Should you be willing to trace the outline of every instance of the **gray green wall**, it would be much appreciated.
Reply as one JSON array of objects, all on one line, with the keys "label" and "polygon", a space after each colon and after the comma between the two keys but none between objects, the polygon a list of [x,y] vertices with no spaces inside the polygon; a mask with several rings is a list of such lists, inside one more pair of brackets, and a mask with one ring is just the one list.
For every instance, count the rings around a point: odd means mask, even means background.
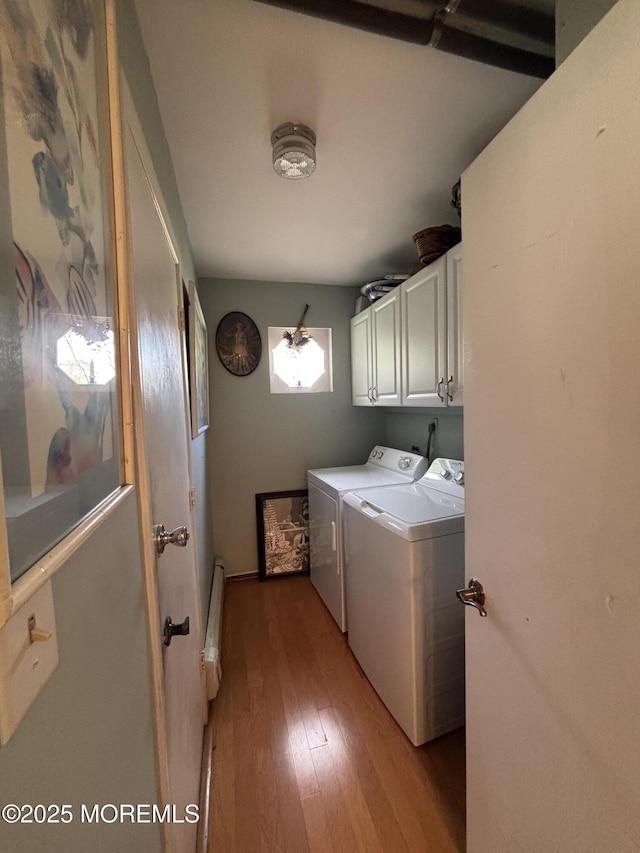
[{"label": "gray green wall", "polygon": [[432,421],[437,420],[437,427],[432,441],[431,458],[438,456],[456,459],[464,459],[463,438],[463,417],[460,409],[421,409],[401,409],[387,410],[384,419],[384,443],[388,446],[410,451],[413,445],[417,447],[421,453],[425,455],[428,437],[428,426]]},{"label": "gray green wall", "polygon": [[[60,664],[7,746],[0,749],[0,803],[71,803],[76,811],[81,803],[158,803],[146,613],[136,495],[128,499],[54,576],[53,585],[60,658]],[[194,278],[193,262],[170,159],[132,0],[118,0],[120,57],[142,122],[178,244],[185,278]],[[75,819],[72,824],[52,826],[0,824],[0,850],[15,853],[32,853],[42,850],[70,853],[114,853],[158,853],[162,848],[158,825],[87,825]],[[194,481],[197,488],[200,580],[205,602],[209,592],[211,557],[210,530],[206,486],[206,433],[192,444]]]},{"label": "gray green wall", "polygon": [[[310,468],[363,463],[373,445],[384,438],[384,412],[351,405],[349,319],[353,313],[357,289],[322,285],[202,279],[199,290],[209,332],[211,405],[212,424],[208,434],[212,449],[209,468],[212,487],[212,517],[216,556],[223,556],[229,575],[257,571],[255,493],[306,488],[306,471]],[[332,327],[333,347],[334,392],[330,393],[290,395],[271,395],[269,387],[268,355],[266,348],[268,326],[296,326],[305,303],[311,305],[306,321],[309,326]],[[258,326],[263,344],[262,360],[255,372],[247,377],[235,377],[222,366],[215,351],[215,332],[220,319],[231,310],[247,313]]]}]

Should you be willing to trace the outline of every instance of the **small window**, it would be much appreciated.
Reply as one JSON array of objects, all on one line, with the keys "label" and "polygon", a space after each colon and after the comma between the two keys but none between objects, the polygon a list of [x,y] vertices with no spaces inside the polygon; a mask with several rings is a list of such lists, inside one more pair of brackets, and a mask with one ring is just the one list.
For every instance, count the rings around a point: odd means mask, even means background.
[{"label": "small window", "polygon": [[292,348],[283,336],[285,332],[294,333],[296,328],[268,327],[268,338],[270,369],[270,393],[313,393],[333,391],[331,344],[331,328],[310,328],[306,330],[309,337],[306,343],[298,348]]}]

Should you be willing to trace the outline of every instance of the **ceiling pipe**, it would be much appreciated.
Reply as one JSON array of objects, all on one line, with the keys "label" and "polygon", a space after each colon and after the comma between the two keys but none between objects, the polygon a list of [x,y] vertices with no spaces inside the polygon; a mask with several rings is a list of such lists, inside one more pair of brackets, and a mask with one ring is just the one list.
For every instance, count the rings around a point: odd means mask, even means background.
[{"label": "ceiling pipe", "polygon": [[383,35],[418,44],[428,44],[431,28],[428,20],[416,17],[356,0],[257,0],[266,4],[283,8]]},{"label": "ceiling pipe", "polygon": [[437,13],[433,22],[431,38],[427,45],[448,53],[526,75],[544,79],[550,76],[556,68],[554,58],[476,35],[467,31],[445,25],[446,18],[441,13]]},{"label": "ceiling pipe", "polygon": [[[555,21],[553,16],[502,0],[458,0],[457,4],[449,1],[448,7],[455,6],[455,12],[478,22],[484,22],[501,30],[512,33],[517,36],[527,37],[539,43],[541,50],[546,48],[550,56],[554,56],[555,36]],[[446,9],[447,3],[441,2],[435,5]]]},{"label": "ceiling pipe", "polygon": [[[382,35],[421,45],[430,46],[449,53],[538,78],[547,78],[555,69],[553,50],[554,28],[553,18],[519,7],[519,12],[503,0],[451,0],[447,3],[442,0],[424,0],[426,11],[432,11],[431,18],[419,17],[389,8],[354,0],[256,0],[267,4],[310,15]],[[475,20],[480,24],[485,31],[496,29],[496,40],[469,31],[469,22]],[[536,50],[499,40],[497,31],[514,36],[509,40],[528,44],[537,41]],[[456,15],[460,11],[460,25],[456,27]]]}]

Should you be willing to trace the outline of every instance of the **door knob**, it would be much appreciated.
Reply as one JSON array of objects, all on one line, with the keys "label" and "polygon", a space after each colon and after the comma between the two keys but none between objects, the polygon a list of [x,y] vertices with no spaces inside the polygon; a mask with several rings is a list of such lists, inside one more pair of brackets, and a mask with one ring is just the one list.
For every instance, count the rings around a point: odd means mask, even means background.
[{"label": "door knob", "polygon": [[153,539],[156,546],[157,555],[162,555],[167,544],[173,544],[181,547],[185,547],[190,537],[190,535],[186,526],[180,526],[170,532],[165,529],[163,523],[154,527]]},{"label": "door knob", "polygon": [[468,588],[457,590],[456,594],[458,598],[463,604],[474,607],[478,610],[481,617],[487,617],[487,612],[484,606],[485,602],[485,594],[481,583],[473,577],[469,582]]},{"label": "door knob", "polygon": [[190,622],[189,617],[186,617],[183,623],[174,624],[169,616],[167,617],[164,624],[163,639],[165,645],[170,646],[173,636],[184,636],[189,634],[190,630]]}]

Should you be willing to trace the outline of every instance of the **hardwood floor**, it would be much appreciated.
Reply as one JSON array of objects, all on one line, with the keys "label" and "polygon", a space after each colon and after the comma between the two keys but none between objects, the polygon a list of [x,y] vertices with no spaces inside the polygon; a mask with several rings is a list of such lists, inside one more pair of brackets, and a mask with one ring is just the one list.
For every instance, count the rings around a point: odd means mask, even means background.
[{"label": "hardwood floor", "polygon": [[213,769],[209,853],[277,853],[354,853],[358,851],[381,853],[446,853],[465,850],[464,734],[462,729],[416,750],[398,727],[359,668],[344,638],[306,577],[294,577],[263,583],[251,579],[226,584],[222,652],[223,680],[213,707]]}]

